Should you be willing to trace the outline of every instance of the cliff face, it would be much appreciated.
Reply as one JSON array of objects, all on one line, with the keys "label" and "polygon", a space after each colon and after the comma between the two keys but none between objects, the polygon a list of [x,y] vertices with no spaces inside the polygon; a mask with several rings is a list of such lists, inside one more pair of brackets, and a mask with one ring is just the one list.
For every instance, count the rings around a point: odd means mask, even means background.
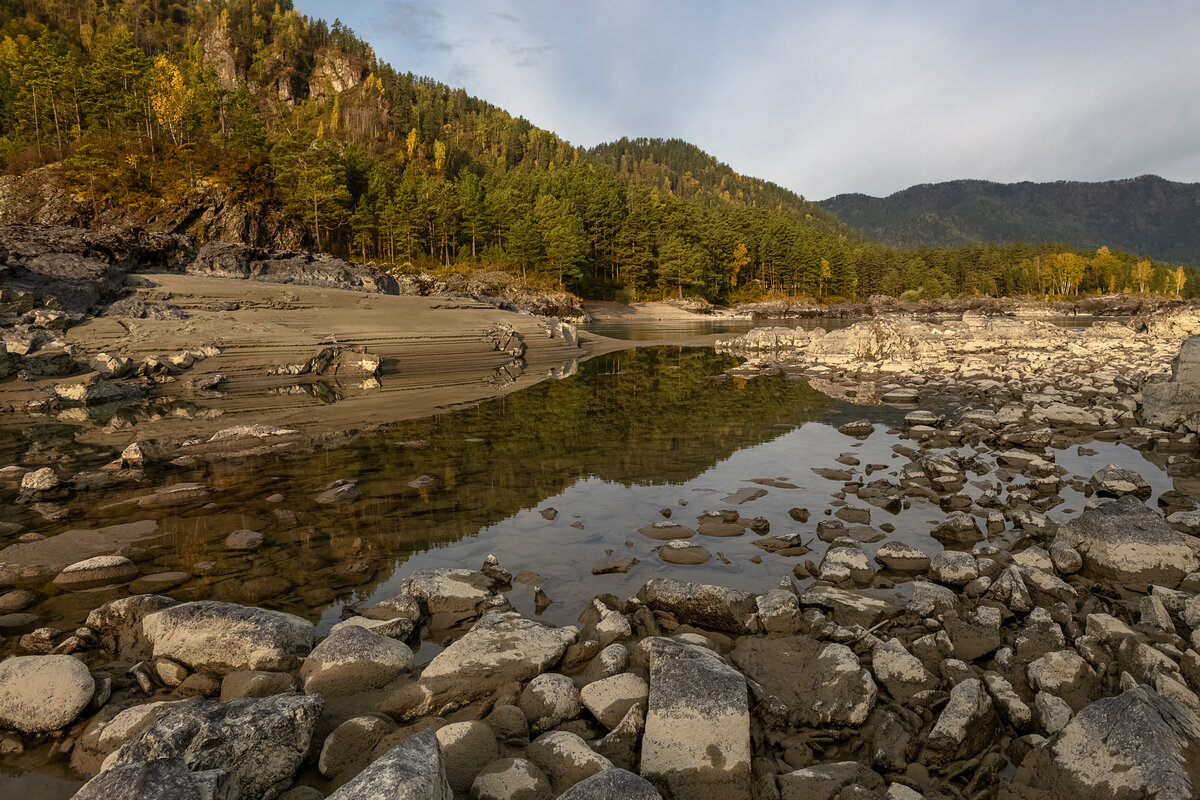
[{"label": "cliff face", "polygon": [[218,84],[227,91],[232,91],[237,87],[238,79],[233,49],[226,31],[221,25],[213,23],[206,27],[200,34],[199,43],[202,49],[204,65],[215,72]]},{"label": "cliff face", "polygon": [[363,81],[366,75],[366,64],[362,59],[346,53],[325,49],[317,50],[314,67],[309,80],[310,97],[320,102],[336,94],[340,94],[357,86]]},{"label": "cliff face", "polygon": [[103,206],[93,213],[87,198],[73,194],[65,184],[61,163],[29,171],[22,176],[0,176],[0,225],[27,224],[92,228],[104,232],[116,232],[133,228],[159,233],[187,235],[199,244],[211,241],[222,241],[278,250],[295,250],[303,245],[306,234],[301,223],[277,208],[252,206],[233,202],[222,187],[201,181],[178,202],[157,201],[136,205],[118,203]]}]

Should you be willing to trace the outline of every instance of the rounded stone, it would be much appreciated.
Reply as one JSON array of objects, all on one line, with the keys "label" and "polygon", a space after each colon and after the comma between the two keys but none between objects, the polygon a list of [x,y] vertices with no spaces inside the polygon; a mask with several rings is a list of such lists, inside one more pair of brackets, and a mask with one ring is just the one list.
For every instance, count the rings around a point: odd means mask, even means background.
[{"label": "rounded stone", "polygon": [[306,693],[319,693],[336,696],[353,694],[386,685],[411,667],[414,653],[405,645],[393,639],[370,632],[364,628],[351,626],[333,632],[315,648],[305,660],[300,672]]},{"label": "rounded stone", "polygon": [[660,559],[666,563],[681,565],[697,565],[705,563],[712,558],[711,552],[702,546],[684,541],[669,541],[659,549]]},{"label": "rounded stone", "polygon": [[123,556],[110,555],[99,556],[67,566],[53,581],[55,585],[68,590],[77,590],[127,582],[137,577],[138,573],[137,566],[128,558]]},{"label": "rounded stone", "polygon": [[639,528],[638,532],[647,538],[664,541],[686,539],[695,535],[695,531],[687,527],[668,520],[663,520]]},{"label": "rounded stone", "polygon": [[456,793],[466,793],[484,767],[496,759],[499,755],[495,736],[489,726],[479,720],[449,724],[439,729],[436,735],[442,754],[447,780]]},{"label": "rounded stone", "polygon": [[31,734],[55,731],[69,726],[86,707],[95,693],[95,681],[85,665],[77,659],[68,655],[11,657],[0,663],[0,726]]},{"label": "rounded stone", "polygon": [[563,675],[552,673],[545,673],[533,678],[520,694],[517,704],[528,720],[531,731],[535,734],[540,733],[578,716],[581,710],[579,693],[571,679]]}]

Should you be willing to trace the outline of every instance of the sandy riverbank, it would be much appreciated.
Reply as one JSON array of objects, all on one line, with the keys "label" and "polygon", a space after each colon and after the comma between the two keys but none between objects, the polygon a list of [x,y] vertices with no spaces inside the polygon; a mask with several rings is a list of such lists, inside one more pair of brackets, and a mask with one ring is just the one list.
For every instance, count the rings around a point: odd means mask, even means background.
[{"label": "sandy riverbank", "polygon": [[[197,363],[171,381],[158,385],[151,396],[176,400],[174,408],[157,407],[136,419],[141,438],[176,435],[183,426],[191,436],[202,436],[233,425],[260,422],[298,428],[310,434],[358,428],[438,413],[518,390],[542,380],[572,374],[579,360],[626,345],[589,334],[579,344],[548,334],[545,318],[505,311],[468,298],[396,296],[333,289],[170,274],[136,275],[134,298],[153,304],[169,304],[184,312],[184,319],[141,319],[104,315],[67,330],[65,338],[86,359],[99,353],[117,353],[136,362],[208,345],[221,351]],[[302,363],[332,344],[365,350],[381,359],[378,377],[323,375],[270,375],[282,367]],[[0,382],[0,406],[22,409],[31,399],[48,396],[62,379]],[[107,443],[127,439],[128,432],[88,410],[68,408],[73,421],[84,421],[85,414],[101,424],[83,434],[88,441]],[[522,359],[495,347],[487,333],[508,331],[525,346]],[[214,392],[189,389],[216,375],[224,376]]]}]

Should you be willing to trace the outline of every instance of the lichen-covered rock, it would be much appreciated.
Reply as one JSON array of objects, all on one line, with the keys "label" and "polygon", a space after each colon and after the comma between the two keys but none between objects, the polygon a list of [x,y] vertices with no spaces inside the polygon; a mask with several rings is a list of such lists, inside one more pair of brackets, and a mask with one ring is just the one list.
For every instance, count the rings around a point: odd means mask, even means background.
[{"label": "lichen-covered rock", "polygon": [[147,641],[143,632],[143,621],[146,616],[179,604],[174,599],[160,595],[144,594],[116,599],[92,610],[87,617],[85,625],[97,633],[104,648],[126,660],[135,661],[151,658],[153,644]]},{"label": "lichen-covered rock", "polygon": [[506,758],[495,761],[480,771],[472,785],[470,793],[473,800],[550,800],[553,796],[551,787],[546,777],[536,765],[524,758]]},{"label": "lichen-covered rock", "polygon": [[86,666],[80,660],[68,655],[39,655],[6,658],[0,665],[0,727],[33,734],[59,730],[71,724],[91,701],[95,692],[95,681]]},{"label": "lichen-covered rock", "polygon": [[486,765],[496,760],[500,755],[495,734],[488,725],[480,721],[468,721],[448,724],[438,729],[436,735],[447,780],[454,792],[465,793],[470,789],[477,776]]},{"label": "lichen-covered rock", "polygon": [[1089,482],[1099,496],[1120,497],[1127,495],[1132,495],[1143,500],[1148,499],[1152,493],[1152,487],[1138,473],[1115,464],[1109,464],[1091,476]]},{"label": "lichen-covered rock", "polygon": [[306,692],[324,694],[328,696],[344,696],[384,686],[411,668],[414,654],[405,644],[357,626],[348,626],[331,632],[305,659],[300,671]]},{"label": "lichen-covered rock", "polygon": [[1031,754],[1022,766],[1024,772],[1027,764],[1032,774],[1030,784],[1046,792],[1053,798],[1094,798],[1098,800],[1125,800],[1129,798],[1154,798],[1158,800],[1186,800],[1200,793],[1196,775],[1194,755],[1200,745],[1200,721],[1192,711],[1160,695],[1148,686],[1138,686],[1120,695],[1099,700],[1080,711],[1049,743],[1045,749]]},{"label": "lichen-covered rock", "polygon": [[298,666],[300,658],[312,649],[313,625],[308,620],[286,613],[216,601],[195,601],[170,607],[143,618],[143,632],[153,649],[154,657],[169,657],[195,670],[221,675],[240,670],[290,670]]},{"label": "lichen-covered rock", "polygon": [[607,728],[611,730],[617,726],[625,716],[629,709],[636,705],[645,704],[648,696],[648,684],[640,676],[630,673],[624,673],[590,683],[581,690],[581,698],[584,706]]},{"label": "lichen-covered rock", "polygon": [[821,642],[806,636],[774,638],[743,637],[730,655],[738,668],[786,706],[793,724],[818,727],[833,725],[843,726],[862,725],[876,702],[877,687],[869,672],[861,666],[856,655],[845,645]]},{"label": "lichen-covered rock", "polygon": [[646,724],[641,753],[641,774],[669,795],[677,797],[749,800],[751,792],[750,716],[745,678],[708,650],[661,638],[645,639],[649,657],[650,683]]},{"label": "lichen-covered rock", "polygon": [[454,795],[446,776],[439,745],[434,730],[424,730],[413,735],[370,764],[365,770],[328,797],[328,800],[453,800]]},{"label": "lichen-covered rock", "polygon": [[241,800],[254,800],[290,781],[308,752],[313,732],[325,702],[318,696],[280,695],[271,698],[183,703],[124,743],[104,761],[104,770],[165,758],[180,757],[192,771],[221,769],[235,774]]},{"label": "lichen-covered rock", "polygon": [[137,577],[139,568],[127,557],[115,555],[95,557],[66,566],[52,582],[63,589],[75,591],[113,584],[125,583]]},{"label": "lichen-covered rock", "polygon": [[526,757],[540,768],[547,776],[555,793],[560,794],[584,779],[613,767],[610,761],[592,750],[585,741],[575,734],[565,731],[551,731],[540,736],[532,742],[526,752]]},{"label": "lichen-covered rock", "polygon": [[87,783],[73,796],[72,800],[146,800],[153,798],[176,800],[221,800],[236,796],[236,779],[232,773],[219,769],[192,772],[181,757],[157,759],[120,766],[99,774]]},{"label": "lichen-covered rock", "polygon": [[402,582],[402,593],[415,599],[425,615],[435,617],[435,626],[447,627],[479,616],[496,593],[493,579],[478,571],[464,569],[430,568],[418,570]]},{"label": "lichen-covered rock", "polygon": [[884,686],[893,699],[902,704],[920,692],[935,688],[940,681],[922,665],[921,661],[911,654],[898,639],[883,640],[872,650],[872,668],[876,680]]},{"label": "lichen-covered rock", "polygon": [[754,633],[757,626],[757,600],[754,594],[744,591],[715,585],[691,583],[670,579],[655,578],[647,582],[638,592],[638,598],[655,610],[670,612],[680,621],[706,628],[734,633]]},{"label": "lichen-covered rock", "polygon": [[650,782],[624,769],[610,769],[596,774],[581,781],[559,797],[558,800],[662,800],[661,796]]}]

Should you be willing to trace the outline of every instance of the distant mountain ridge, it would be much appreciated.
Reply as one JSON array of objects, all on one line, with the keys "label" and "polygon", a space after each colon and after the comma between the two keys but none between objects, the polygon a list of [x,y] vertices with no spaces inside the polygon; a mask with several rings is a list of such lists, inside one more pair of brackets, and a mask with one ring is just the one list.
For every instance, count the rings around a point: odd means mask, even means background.
[{"label": "distant mountain ridge", "polygon": [[817,203],[872,239],[896,247],[944,246],[953,247],[981,243],[1056,241],[1087,249],[1105,245],[1167,261],[1195,266],[1200,265],[1200,183],[1173,182],[1154,175],[1104,182],[998,183],[981,180],[961,180],[913,186],[884,198],[844,193]]}]

